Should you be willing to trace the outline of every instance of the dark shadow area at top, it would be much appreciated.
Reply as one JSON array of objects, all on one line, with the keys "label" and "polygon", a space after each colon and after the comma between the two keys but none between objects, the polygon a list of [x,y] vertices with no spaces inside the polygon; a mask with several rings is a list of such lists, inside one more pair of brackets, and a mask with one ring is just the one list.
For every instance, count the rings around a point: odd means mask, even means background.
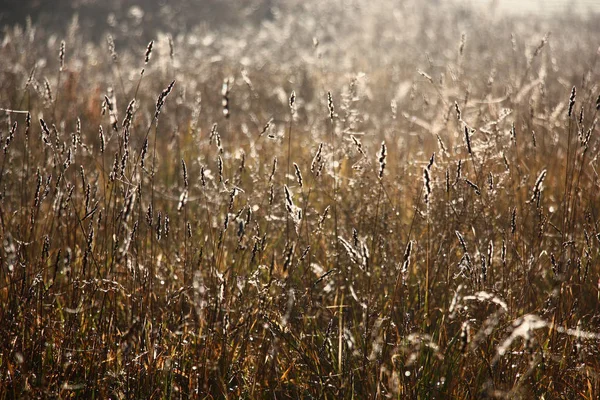
[{"label": "dark shadow area at top", "polygon": [[34,25],[59,34],[64,34],[76,14],[81,33],[86,40],[95,41],[101,40],[107,31],[119,33],[132,39],[148,40],[154,37],[157,31],[177,33],[199,24],[204,24],[211,28],[233,26],[243,23],[259,23],[264,20],[273,18],[274,0],[249,0],[241,2],[236,0],[148,0],[142,1],[122,0],[6,0],[0,2],[0,26],[25,25],[29,16]]}]

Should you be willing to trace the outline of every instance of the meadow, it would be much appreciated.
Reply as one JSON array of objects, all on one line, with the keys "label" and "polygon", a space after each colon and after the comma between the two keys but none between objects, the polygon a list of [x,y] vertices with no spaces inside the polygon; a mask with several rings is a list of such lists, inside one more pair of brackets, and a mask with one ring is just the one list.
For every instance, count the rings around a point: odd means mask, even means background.
[{"label": "meadow", "polygon": [[598,112],[600,108],[600,16],[564,13],[540,16],[505,15],[450,3],[382,0],[372,3],[337,0],[329,2],[286,0],[257,18],[257,7],[223,8],[219,24],[200,23],[183,29],[158,11],[149,27],[134,22],[149,17],[133,8],[127,16],[111,15],[98,40],[75,17],[61,28],[27,23],[3,26],[0,57],[0,399],[15,398],[387,398],[444,399],[517,398],[596,399],[600,396],[600,220]]}]

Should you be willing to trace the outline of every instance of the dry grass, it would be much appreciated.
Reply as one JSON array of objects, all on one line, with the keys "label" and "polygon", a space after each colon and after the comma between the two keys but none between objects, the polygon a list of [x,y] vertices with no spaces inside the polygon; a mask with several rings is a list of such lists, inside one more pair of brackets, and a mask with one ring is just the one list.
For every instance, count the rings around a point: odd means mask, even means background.
[{"label": "dry grass", "polygon": [[597,398],[600,394],[600,249],[597,115],[600,104],[597,25],[575,16],[536,20],[496,18],[467,9],[400,6],[387,0],[368,8],[287,1],[271,21],[212,32],[203,26],[171,36],[157,32],[153,42],[122,50],[118,34],[99,44],[85,41],[74,23],[62,39],[40,27],[6,28],[0,54],[1,159],[0,398],[47,397],[152,398],[528,398]]}]

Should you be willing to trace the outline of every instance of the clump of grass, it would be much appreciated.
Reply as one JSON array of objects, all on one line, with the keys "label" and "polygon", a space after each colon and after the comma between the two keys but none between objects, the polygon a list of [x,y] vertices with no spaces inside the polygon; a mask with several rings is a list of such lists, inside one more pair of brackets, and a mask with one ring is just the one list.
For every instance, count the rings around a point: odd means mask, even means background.
[{"label": "clump of grass", "polygon": [[[44,27],[7,28],[0,52],[1,87],[0,252],[0,397],[186,398],[191,397],[363,398],[598,397],[600,234],[598,230],[597,115],[600,104],[594,24],[576,16],[540,20],[539,27],[522,18],[498,19],[457,7],[434,13],[427,5],[414,9],[385,0],[369,8],[347,8],[341,3],[283,1],[272,21],[207,31],[206,25],[167,36],[163,52],[160,32],[145,48],[143,59],[137,38],[130,47],[115,29],[101,46],[73,34],[56,44]],[[380,34],[381,26],[398,26],[396,17],[403,21],[399,35]],[[559,26],[552,38],[544,32]],[[496,32],[514,32],[508,39]]]}]

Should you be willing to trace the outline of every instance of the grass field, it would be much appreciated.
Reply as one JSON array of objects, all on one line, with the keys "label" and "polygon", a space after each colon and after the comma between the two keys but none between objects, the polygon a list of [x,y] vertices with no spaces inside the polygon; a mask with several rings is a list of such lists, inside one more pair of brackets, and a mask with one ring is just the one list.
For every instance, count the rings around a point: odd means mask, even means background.
[{"label": "grass field", "polygon": [[109,19],[98,42],[76,18],[60,27],[31,24],[4,27],[0,49],[0,305],[0,398],[370,398],[469,399],[496,398],[597,399],[600,395],[600,179],[598,175],[600,87],[599,15],[504,16],[444,3],[334,1],[326,2],[286,0],[257,18],[256,0],[232,12],[219,27],[204,23],[168,31],[132,23],[138,9]]}]

